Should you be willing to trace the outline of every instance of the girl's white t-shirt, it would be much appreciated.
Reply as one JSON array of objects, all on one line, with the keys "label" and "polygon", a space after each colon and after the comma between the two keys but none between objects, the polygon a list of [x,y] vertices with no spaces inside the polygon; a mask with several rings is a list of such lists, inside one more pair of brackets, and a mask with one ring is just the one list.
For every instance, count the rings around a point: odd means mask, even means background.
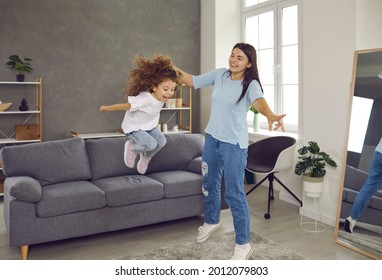
[{"label": "girl's white t-shirt", "polygon": [[129,96],[128,101],[131,105],[131,109],[126,111],[121,127],[125,133],[129,133],[133,131],[142,130],[150,130],[157,127],[159,121],[160,113],[164,103],[158,100],[152,96],[150,92],[142,92],[136,96]]}]

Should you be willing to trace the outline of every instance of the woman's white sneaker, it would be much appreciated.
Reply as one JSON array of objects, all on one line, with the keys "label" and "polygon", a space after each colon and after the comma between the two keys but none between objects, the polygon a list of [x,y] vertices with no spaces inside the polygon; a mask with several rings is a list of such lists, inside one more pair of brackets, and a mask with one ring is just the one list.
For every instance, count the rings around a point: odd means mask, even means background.
[{"label": "woman's white sneaker", "polygon": [[255,249],[248,244],[245,248],[240,248],[243,246],[238,246],[236,245],[234,249],[234,254],[231,260],[248,260],[252,254],[254,250]]},{"label": "woman's white sneaker", "polygon": [[198,237],[196,238],[196,242],[200,243],[206,241],[211,235],[214,232],[219,228],[220,224],[220,223],[216,224],[205,224],[202,226],[198,228]]}]

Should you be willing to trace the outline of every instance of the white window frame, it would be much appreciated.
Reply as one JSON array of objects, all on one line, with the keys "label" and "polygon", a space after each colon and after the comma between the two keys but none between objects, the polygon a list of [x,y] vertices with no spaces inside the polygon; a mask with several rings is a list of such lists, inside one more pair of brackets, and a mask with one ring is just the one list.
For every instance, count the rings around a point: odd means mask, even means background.
[{"label": "white window frame", "polygon": [[[302,46],[302,0],[272,0],[249,7],[245,7],[245,0],[242,0],[242,14],[241,18],[242,22],[242,39],[245,40],[245,27],[246,19],[266,12],[273,11],[274,15],[274,35],[275,49],[274,56],[275,66],[274,64],[275,71],[274,75],[275,94],[274,98],[275,104],[275,108],[270,108],[277,114],[281,114],[282,106],[282,86],[281,82],[282,80],[281,73],[278,69],[283,66],[281,64],[282,59],[281,54],[281,35],[282,37],[281,26],[282,22],[281,17],[283,8],[290,6],[297,5],[298,7],[298,45],[299,49],[298,54],[298,67],[299,71],[298,76],[298,89],[299,93],[298,100],[298,124],[297,126],[285,124],[285,128],[287,132],[294,133],[301,135],[302,121]],[[261,129],[267,129],[267,123],[261,122]],[[248,127],[252,128],[252,122],[248,120]],[[261,69],[260,71],[260,81],[261,79]]]}]

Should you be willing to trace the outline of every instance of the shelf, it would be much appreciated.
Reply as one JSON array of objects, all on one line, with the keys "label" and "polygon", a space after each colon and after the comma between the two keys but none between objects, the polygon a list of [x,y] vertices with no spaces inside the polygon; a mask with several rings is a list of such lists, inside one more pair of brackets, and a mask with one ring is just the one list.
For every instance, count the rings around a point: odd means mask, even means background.
[{"label": "shelf", "polygon": [[164,134],[185,134],[192,133],[188,130],[184,130],[172,131],[170,130],[166,132],[161,132]]},{"label": "shelf", "polygon": [[77,137],[85,139],[93,139],[102,138],[121,137],[126,137],[126,135],[122,133],[118,132],[113,132],[95,133],[81,133],[73,132],[73,131],[69,134],[73,137]]},{"label": "shelf", "polygon": [[0,144],[11,144],[28,143],[35,143],[40,142],[40,139],[26,140],[17,140],[14,138],[8,138],[6,139],[0,139]]},{"label": "shelf", "polygon": [[0,81],[0,84],[4,84],[19,85],[36,85],[41,83],[39,82],[16,82],[4,81]]},{"label": "shelf", "polygon": [[191,110],[191,108],[189,107],[185,107],[171,108],[167,108],[165,107],[161,109],[162,111],[167,110]]},{"label": "shelf", "polygon": [[27,111],[1,111],[0,114],[40,114],[41,112],[42,111],[34,110],[29,110]]}]

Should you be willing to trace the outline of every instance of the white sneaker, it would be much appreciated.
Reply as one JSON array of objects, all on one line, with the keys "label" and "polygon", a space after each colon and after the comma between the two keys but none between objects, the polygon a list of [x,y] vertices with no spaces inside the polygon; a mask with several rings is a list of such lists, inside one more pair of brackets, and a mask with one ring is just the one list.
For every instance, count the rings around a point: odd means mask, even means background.
[{"label": "white sneaker", "polygon": [[220,223],[216,224],[210,225],[204,225],[199,227],[198,230],[198,237],[196,238],[196,242],[200,243],[206,241],[211,235],[214,232],[220,227]]},{"label": "white sneaker", "polygon": [[345,219],[345,225],[344,227],[346,232],[351,233],[353,233],[353,229],[355,225],[356,221],[357,220],[352,219],[350,215],[349,217]]},{"label": "white sneaker", "polygon": [[252,248],[248,243],[248,246],[246,248],[242,249],[241,247],[235,245],[234,254],[231,259],[232,260],[248,260],[249,258],[252,254],[254,250],[253,246]]}]

